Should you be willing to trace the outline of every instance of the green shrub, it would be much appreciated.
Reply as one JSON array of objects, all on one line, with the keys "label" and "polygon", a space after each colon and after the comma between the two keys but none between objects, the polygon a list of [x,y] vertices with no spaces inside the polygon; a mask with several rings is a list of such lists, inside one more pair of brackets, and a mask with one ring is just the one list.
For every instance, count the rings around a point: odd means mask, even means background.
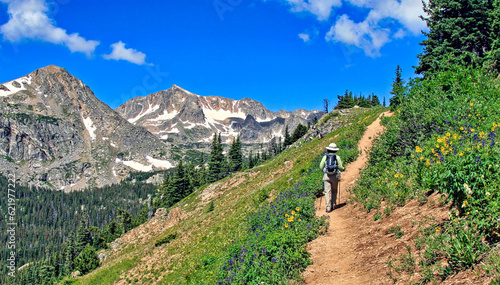
[{"label": "green shrub", "polygon": [[170,234],[160,239],[155,242],[155,246],[160,246],[164,244],[166,244],[177,238],[177,233],[170,233]]}]

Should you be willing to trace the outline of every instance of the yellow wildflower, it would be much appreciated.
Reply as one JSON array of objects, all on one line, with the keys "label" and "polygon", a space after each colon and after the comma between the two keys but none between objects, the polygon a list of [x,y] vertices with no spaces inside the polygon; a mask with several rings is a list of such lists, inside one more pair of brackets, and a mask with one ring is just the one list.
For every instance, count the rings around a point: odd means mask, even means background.
[{"label": "yellow wildflower", "polygon": [[400,183],[397,181],[395,181],[394,184],[397,185]]},{"label": "yellow wildflower", "polygon": [[448,131],[446,134],[447,137],[450,137],[451,135]]},{"label": "yellow wildflower", "polygon": [[463,131],[465,129],[463,127],[459,127],[461,128],[459,129]]},{"label": "yellow wildflower", "polygon": [[416,151],[417,153],[421,153],[423,151],[422,148],[421,148],[418,146],[416,146]]},{"label": "yellow wildflower", "polygon": [[470,212],[467,212],[466,215],[470,215]]},{"label": "yellow wildflower", "polygon": [[415,158],[415,155],[411,154],[413,155],[410,157]]},{"label": "yellow wildflower", "polygon": [[398,176],[399,178],[399,173],[396,173],[394,176],[397,178]]},{"label": "yellow wildflower", "polygon": [[405,176],[403,174],[399,174],[399,177],[403,178]]},{"label": "yellow wildflower", "polygon": [[462,208],[466,207],[468,203],[466,200],[464,202],[463,200]]},{"label": "yellow wildflower", "polygon": [[285,228],[288,228],[288,223],[285,223],[284,227],[285,225]]},{"label": "yellow wildflower", "polygon": [[493,126],[496,127],[498,126],[497,123],[493,123]]},{"label": "yellow wildflower", "polygon": [[474,132],[476,130],[473,128],[472,127],[471,132]]},{"label": "yellow wildflower", "polygon": [[473,103],[470,103],[470,106],[473,106]]},{"label": "yellow wildflower", "polygon": [[291,213],[293,215],[295,215],[295,211],[292,210]]},{"label": "yellow wildflower", "polygon": [[297,212],[301,210],[300,209],[299,207],[296,207],[296,210]]},{"label": "yellow wildflower", "polygon": [[398,197],[399,195],[399,193],[396,193],[395,196]]},{"label": "yellow wildflower", "polygon": [[423,160],[425,158],[422,156],[421,155],[420,160]]},{"label": "yellow wildflower", "polygon": [[460,151],[459,156],[463,156],[464,154],[465,153],[461,152]]},{"label": "yellow wildflower", "polygon": [[290,215],[286,214],[285,213],[285,217],[288,217]]},{"label": "yellow wildflower", "polygon": [[298,221],[300,222],[301,221],[300,217]]}]

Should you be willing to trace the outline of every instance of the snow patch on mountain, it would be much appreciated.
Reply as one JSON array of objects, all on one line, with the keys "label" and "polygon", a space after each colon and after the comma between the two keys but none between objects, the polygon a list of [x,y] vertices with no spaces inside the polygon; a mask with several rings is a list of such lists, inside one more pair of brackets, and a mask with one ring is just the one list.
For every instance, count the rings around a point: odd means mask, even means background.
[{"label": "snow patch on mountain", "polygon": [[150,156],[146,156],[147,161],[156,167],[159,168],[167,169],[175,167],[172,165],[172,163],[166,160],[164,160],[156,159]]},{"label": "snow patch on mountain", "polygon": [[[180,113],[176,110],[173,110],[173,111],[169,113],[168,110],[165,109],[163,114],[160,115],[155,118],[147,120],[150,121],[155,121],[153,122],[168,120],[173,118],[179,114]],[[158,104],[157,106],[159,107]]]},{"label": "snow patch on mountain", "polygon": [[222,121],[230,117],[246,119],[246,114],[240,111],[242,110],[238,109],[238,112],[234,112],[227,110],[217,110],[206,108],[202,108],[203,112],[204,113],[206,118],[209,122],[216,123],[216,121]]},{"label": "snow patch on mountain", "polygon": [[28,75],[15,80],[10,81],[3,84],[8,90],[0,89],[0,97],[5,97],[16,93],[23,90],[27,90],[25,85],[30,85],[31,83],[31,75]]},{"label": "snow patch on mountain", "polygon": [[133,124],[146,115],[154,112],[160,108],[160,105],[154,105],[153,107],[151,103],[147,104],[149,105],[147,109],[145,111],[144,109],[134,118],[127,120],[131,123],[133,123]]},{"label": "snow patch on mountain", "polygon": [[89,115],[89,117],[88,118],[84,118],[83,115],[81,116],[84,124],[90,136],[93,141],[96,139],[96,135],[95,132],[97,128],[98,127],[95,127],[93,122]]}]

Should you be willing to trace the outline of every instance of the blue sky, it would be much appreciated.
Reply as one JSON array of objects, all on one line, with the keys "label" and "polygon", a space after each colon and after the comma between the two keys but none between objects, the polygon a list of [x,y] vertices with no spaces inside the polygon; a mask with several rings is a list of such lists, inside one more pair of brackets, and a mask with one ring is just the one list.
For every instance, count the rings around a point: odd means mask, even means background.
[{"label": "blue sky", "polygon": [[260,101],[270,110],[321,109],[325,98],[336,104],[337,97],[347,89],[357,94],[377,94],[381,100],[385,96],[388,103],[395,68],[399,64],[402,68],[404,78],[414,77],[413,68],[418,62],[416,56],[423,50],[419,44],[424,38],[420,31],[427,27],[418,17],[422,13],[421,0],[178,0],[108,1],[86,0],[0,0],[0,82],[5,82],[22,76],[38,68],[53,64],[63,67],[90,87],[98,98],[114,108],[131,98],[167,89],[175,84],[199,95],[216,95],[236,99],[247,97]]}]

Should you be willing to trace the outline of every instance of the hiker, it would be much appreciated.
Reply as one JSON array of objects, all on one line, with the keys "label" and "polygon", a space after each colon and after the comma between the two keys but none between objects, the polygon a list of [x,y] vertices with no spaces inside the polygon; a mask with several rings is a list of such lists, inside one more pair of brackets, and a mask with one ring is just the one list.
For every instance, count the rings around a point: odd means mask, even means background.
[{"label": "hiker", "polygon": [[341,158],[336,153],[339,149],[335,143],[330,143],[328,147],[326,147],[326,153],[323,157],[320,164],[320,168],[323,170],[324,174],[323,178],[325,195],[326,211],[328,213],[335,209],[339,182],[340,176],[340,171],[345,169],[344,168]]}]

